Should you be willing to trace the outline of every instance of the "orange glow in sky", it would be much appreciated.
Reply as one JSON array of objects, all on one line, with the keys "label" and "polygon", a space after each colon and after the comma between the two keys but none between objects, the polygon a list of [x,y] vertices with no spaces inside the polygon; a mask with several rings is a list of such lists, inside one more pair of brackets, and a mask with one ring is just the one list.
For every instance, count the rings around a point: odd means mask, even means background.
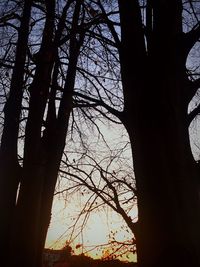
[{"label": "orange glow in sky", "polygon": [[[85,254],[94,258],[101,258],[107,255],[113,251],[111,246],[108,247],[100,246],[108,244],[111,233],[115,233],[115,239],[120,242],[131,240],[133,236],[127,228],[123,228],[124,224],[121,218],[114,212],[109,209],[105,212],[106,211],[101,211],[91,214],[88,220],[86,225],[81,233],[77,237],[76,234],[78,230],[79,232],[81,225],[82,221],[77,225],[77,229],[75,230],[73,235],[71,236],[72,231],[71,227],[75,220],[73,219],[77,217],[79,204],[73,199],[66,205],[65,201],[56,199],[55,199],[52,211],[52,218],[47,237],[45,246],[46,248],[59,249],[63,247],[66,243],[66,241],[70,241],[70,245],[73,249],[75,254],[80,254],[84,252]],[[130,252],[129,255],[124,255],[121,259],[132,261],[136,261],[136,256]],[[137,217],[137,211],[136,206],[132,211],[131,217]],[[77,246],[78,243],[81,246]]]},{"label": "orange glow in sky", "polygon": [[[115,239],[119,242],[127,241],[131,242],[133,236],[120,216],[115,212],[106,206],[101,206],[90,213],[89,217],[81,216],[80,220],[76,221],[85,204],[89,200],[89,195],[78,192],[71,194],[67,193],[63,198],[56,196],[53,205],[51,222],[49,228],[45,248],[61,249],[66,243],[68,241],[76,254],[85,253],[94,258],[99,258],[104,257],[111,252],[114,246],[112,241]],[[88,149],[91,151],[97,151],[102,153],[102,160],[100,157],[99,161],[103,162],[103,169],[105,167],[110,163],[103,160],[107,158],[109,159],[111,154],[107,150],[107,144],[108,146],[114,150],[112,156],[116,154],[118,158],[118,152],[123,147],[123,153],[119,153],[123,162],[120,166],[116,165],[109,165],[109,171],[112,172],[111,168],[118,170],[119,178],[124,177],[129,170],[127,166],[132,166],[132,157],[130,148],[127,144],[129,140],[124,127],[114,124],[107,128],[103,124],[100,125],[107,143],[106,146],[103,140],[99,140],[99,136],[91,135],[88,141]],[[131,209],[128,214],[135,222],[137,218],[137,209],[135,205]],[[67,183],[59,187],[64,188],[69,187],[69,180],[62,179],[62,183]],[[137,257],[130,252],[127,259],[133,261]],[[67,140],[68,152],[70,149],[70,140]],[[71,150],[74,151],[75,147],[75,143],[73,143]],[[77,142],[77,149],[80,154],[80,148]],[[81,229],[83,222],[85,222],[85,228]],[[131,171],[129,180],[133,179]],[[108,246],[103,246],[110,242],[112,245]],[[73,232],[73,226],[76,222],[76,226]],[[96,155],[95,160],[99,157],[99,154]],[[81,244],[81,246],[76,247],[77,244]],[[99,179],[95,176],[97,180]]]}]

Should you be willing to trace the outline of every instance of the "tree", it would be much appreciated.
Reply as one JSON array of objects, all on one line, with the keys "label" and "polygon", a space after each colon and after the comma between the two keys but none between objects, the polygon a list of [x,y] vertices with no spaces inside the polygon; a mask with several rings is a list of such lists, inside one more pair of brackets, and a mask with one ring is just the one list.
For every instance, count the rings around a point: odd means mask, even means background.
[{"label": "tree", "polygon": [[[56,195],[59,194],[64,198],[66,203],[71,199],[71,194],[80,195],[82,205],[79,206],[80,211],[75,219],[72,223],[72,229],[70,237],[73,238],[81,233],[83,240],[88,237],[84,233],[85,228],[90,227],[90,218],[92,214],[105,213],[105,217],[108,217],[108,223],[112,228],[112,222],[109,220],[115,212],[118,218],[123,222],[123,226],[120,227],[117,232],[123,235],[128,231],[130,240],[118,243],[114,241],[112,231],[108,234],[113,237],[107,247],[113,247],[113,254],[115,250],[122,253],[122,249],[127,248],[127,250],[135,252],[135,240],[134,235],[135,231],[136,211],[136,192],[130,150],[130,145],[124,137],[112,134],[109,139],[110,132],[101,142],[100,136],[97,138],[94,130],[86,142],[84,138],[84,148],[83,146],[82,150],[76,139],[77,153],[73,143],[70,150],[69,142],[65,155],[67,155],[67,160],[63,159],[60,168],[60,184],[56,190]],[[85,128],[83,123],[81,127]]]},{"label": "tree", "polygon": [[[10,88],[9,97],[4,108],[4,112],[5,116],[4,121],[4,129],[1,140],[0,159],[0,171],[1,175],[0,184],[0,209],[4,215],[0,223],[0,250],[2,254],[2,257],[8,258],[7,253],[9,241],[11,225],[15,206],[17,190],[21,173],[18,161],[17,147],[18,139],[19,123],[21,111],[21,106],[22,100],[24,68],[26,55],[27,46],[29,30],[29,24],[31,8],[31,1],[25,1],[24,8],[18,35],[18,44],[16,50],[15,65],[13,69],[12,78]],[[11,7],[11,12],[7,14],[8,17],[15,17]],[[5,16],[5,24],[6,26],[6,14]]]},{"label": "tree", "polygon": [[[103,15],[119,53],[123,89],[124,105],[123,111],[113,109],[113,104],[109,105],[102,96],[90,96],[82,94],[76,95],[97,106],[101,106],[119,118],[126,128],[129,135],[132,148],[137,191],[139,216],[136,234],[139,266],[188,266],[199,266],[199,244],[200,234],[198,226],[200,222],[199,199],[199,172],[191,151],[188,128],[192,120],[199,112],[199,105],[188,114],[188,106],[199,87],[198,71],[193,71],[187,60],[190,56],[190,51],[198,41],[200,32],[198,13],[198,1],[188,1],[184,2],[178,1],[119,1],[120,23],[111,20],[105,7],[108,1],[94,1]],[[188,23],[186,12],[191,12],[190,22]],[[120,25],[121,37],[117,29]],[[103,35],[102,40],[106,40]]]},{"label": "tree", "polygon": [[[200,265],[199,252],[200,233],[198,228],[200,223],[198,169],[191,152],[188,128],[191,121],[199,113],[199,108],[194,108],[188,115],[188,105],[200,86],[197,74],[186,64],[189,53],[198,40],[200,31],[198,16],[198,1],[137,1],[118,1],[100,0],[87,2],[69,0],[61,11],[55,1],[10,1],[18,6],[22,7],[23,13],[20,17],[21,25],[18,29],[18,41],[9,96],[4,109],[4,128],[0,153],[1,163],[1,209],[6,215],[1,228],[2,242],[11,233],[9,240],[11,244],[11,260],[15,261],[11,266],[38,266],[49,220],[54,188],[64,147],[70,114],[75,100],[77,106],[82,107],[82,112],[86,115],[90,112],[88,107],[93,107],[99,114],[114,119],[108,112],[117,117],[124,125],[129,135],[132,149],[137,190],[139,217],[135,233],[137,241],[138,264],[143,267],[189,265],[193,267]],[[18,164],[19,126],[25,127],[25,140],[22,153],[23,163]],[[79,80],[80,90],[74,89],[77,69],[79,75],[86,79]],[[191,24],[186,24],[186,11],[191,11]],[[13,29],[13,11],[3,19],[11,19]],[[80,53],[87,58],[85,63],[78,60]],[[22,109],[27,110],[24,118],[20,118]],[[38,30],[38,40],[34,34],[34,29]],[[28,35],[30,17],[32,28]],[[20,183],[20,186],[16,204],[17,188]],[[100,65],[106,59],[107,67]],[[90,113],[89,120],[94,119],[93,114]],[[121,71],[122,88],[119,84]],[[101,53],[100,47],[104,47],[104,53]],[[167,261],[169,252],[172,258]],[[28,95],[29,102],[24,101]],[[28,45],[27,37],[32,44]],[[67,62],[63,62],[63,58],[67,58]],[[24,44],[21,50],[20,43]],[[90,52],[94,51],[91,58]],[[121,69],[119,73],[119,61]],[[27,76],[25,81],[24,72]],[[36,9],[38,13],[34,16]],[[20,65],[17,59],[18,54]],[[39,43],[34,43],[37,39]]]},{"label": "tree", "polygon": [[[11,266],[40,266],[42,252],[50,219],[52,199],[60,162],[65,144],[68,122],[72,106],[72,92],[74,87],[77,61],[81,46],[85,35],[84,30],[77,35],[82,1],[67,1],[63,10],[56,31],[55,27],[55,1],[46,1],[42,3],[28,1],[22,2],[23,15],[18,36],[16,57],[9,98],[4,109],[5,115],[1,146],[1,185],[2,195],[1,210],[7,215],[2,223],[1,231],[2,235],[2,252],[6,252],[2,257],[3,262],[9,259]],[[69,53],[68,68],[66,72],[65,83],[60,100],[56,102],[57,93],[61,90],[58,85],[58,70],[60,62],[58,55],[58,48],[65,43],[69,40]],[[23,149],[23,162],[21,167],[18,162],[18,140],[20,120],[24,103],[23,96],[29,97],[27,118],[22,121],[25,131],[25,139]],[[33,48],[29,45],[29,61],[28,70],[34,73],[27,79],[30,84],[23,90],[24,85],[25,61],[27,56],[28,36],[33,43]],[[40,32],[41,43],[36,45],[34,50],[34,31],[29,32],[29,23],[31,12],[31,7],[35,7],[32,11],[33,19],[32,25]],[[64,34],[68,35],[63,39],[63,32],[66,27],[65,23],[67,11],[71,18],[69,31]],[[37,14],[36,9],[45,14],[45,18]],[[35,69],[31,70],[30,61],[32,61]],[[20,180],[20,186],[18,196],[17,191]]]},{"label": "tree", "polygon": [[[71,0],[63,2],[61,6],[55,1],[13,1],[15,5],[21,7],[18,15],[13,8],[5,18],[9,20],[4,26],[4,18],[2,19],[4,27],[8,26],[18,31],[18,40],[15,39],[18,51],[13,62],[13,75],[11,80],[10,93],[4,109],[4,127],[2,135],[1,152],[2,163],[1,168],[2,211],[7,214],[1,228],[2,236],[2,247],[6,245],[5,253],[2,257],[3,261],[9,258],[11,266],[40,266],[42,252],[51,215],[51,206],[60,163],[64,149],[70,114],[73,107],[73,92],[76,81],[76,74],[79,55],[84,42],[86,32],[98,22],[95,15],[88,11],[87,5],[83,5],[83,0],[75,1]],[[13,17],[19,19],[20,23],[19,29],[14,25]],[[13,158],[13,168],[9,168]],[[14,76],[17,71],[18,77]],[[2,66],[6,66],[4,61]],[[21,19],[21,11],[23,14]],[[11,147],[7,146],[11,143]]]},{"label": "tree", "polygon": [[[124,124],[128,131],[133,149],[134,166],[137,186],[139,219],[137,240],[138,258],[141,266],[168,266],[167,254],[171,255],[171,266],[188,266],[199,266],[199,241],[200,235],[198,227],[199,223],[199,177],[190,147],[188,128],[190,121],[187,113],[188,105],[199,86],[188,79],[186,65],[187,55],[199,37],[199,26],[197,21],[197,26],[188,32],[184,32],[182,23],[183,1],[163,1],[159,3],[152,1],[147,1],[146,12],[146,24],[143,28],[139,2],[128,2],[119,1],[121,24],[121,44],[120,51],[122,78],[125,101],[124,114]],[[133,27],[127,27],[134,18]],[[131,42],[130,36],[135,36]],[[146,116],[150,111],[150,116]],[[170,21],[166,18],[170,17]]]}]

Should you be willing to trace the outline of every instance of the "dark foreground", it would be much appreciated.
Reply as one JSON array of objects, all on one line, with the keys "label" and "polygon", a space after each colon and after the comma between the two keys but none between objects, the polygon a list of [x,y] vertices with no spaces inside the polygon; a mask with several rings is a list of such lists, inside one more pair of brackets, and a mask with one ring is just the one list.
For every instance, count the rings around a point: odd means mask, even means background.
[{"label": "dark foreground", "polygon": [[84,255],[68,255],[68,256],[65,254],[63,255],[60,250],[45,250],[43,267],[98,267],[96,266],[103,267],[137,267],[136,263],[131,262],[123,262],[119,260],[112,259],[112,260],[105,260],[100,259],[96,260]]}]

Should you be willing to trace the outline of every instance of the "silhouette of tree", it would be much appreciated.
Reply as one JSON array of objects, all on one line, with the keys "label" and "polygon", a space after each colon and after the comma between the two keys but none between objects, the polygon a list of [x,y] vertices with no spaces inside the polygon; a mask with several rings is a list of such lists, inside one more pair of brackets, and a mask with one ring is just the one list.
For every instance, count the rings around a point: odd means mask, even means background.
[{"label": "silhouette of tree", "polygon": [[[199,37],[199,21],[195,22],[194,28],[185,29],[182,18],[185,10],[192,2],[184,4],[180,1],[146,1],[146,14],[143,19],[139,1],[119,1],[121,25],[121,34],[120,61],[125,104],[124,111],[124,124],[129,134],[132,146],[137,189],[139,221],[137,239],[138,260],[141,266],[177,266],[177,263],[181,266],[199,266],[199,255],[200,250],[199,243],[200,234],[198,225],[200,220],[199,205],[199,176],[190,146],[188,127],[191,122],[190,118],[192,114],[188,115],[188,106],[191,100],[199,86],[188,78],[186,65],[186,61],[189,53]],[[166,261],[169,250],[173,264]],[[134,18],[133,27],[129,27],[131,19]],[[197,8],[195,2],[192,8]],[[134,39],[129,38],[134,35]]]},{"label": "silhouette of tree", "polygon": [[[1,223],[1,235],[2,261],[5,257],[11,261],[11,266],[40,266],[43,248],[50,219],[54,188],[56,183],[58,171],[64,148],[70,114],[73,106],[72,99],[72,93],[74,88],[77,62],[80,51],[88,25],[84,24],[85,15],[82,5],[82,1],[66,1],[63,7],[56,5],[56,1],[47,1],[42,2],[34,1],[15,1],[16,5],[20,6],[19,18],[20,22],[16,44],[16,52],[13,71],[8,99],[4,107],[4,126],[2,135],[0,156],[1,160],[1,209],[5,216]],[[18,137],[21,130],[24,135],[23,144],[19,149]],[[65,70],[60,70],[61,63],[60,56],[66,57]],[[19,166],[18,153],[22,155],[22,162]],[[62,89],[59,83],[61,74],[63,78]],[[12,17],[13,10],[8,12],[8,18]],[[15,22],[11,21],[11,29]],[[19,190],[17,195],[18,184],[20,184]],[[26,113],[22,114],[25,108]],[[7,27],[8,23],[3,26]]]},{"label": "silhouette of tree", "polygon": [[[4,81],[2,91],[4,91],[6,100],[4,108],[4,127],[1,140],[0,159],[0,172],[1,176],[0,183],[0,206],[0,210],[4,215],[0,223],[0,250],[2,254],[2,259],[8,259],[7,251],[9,246],[13,215],[14,211],[17,191],[17,189],[21,173],[18,161],[17,147],[19,126],[24,80],[24,70],[29,30],[29,24],[32,1],[27,1],[25,2],[22,16],[18,17],[19,10],[16,8],[18,1],[12,5],[8,0],[7,5],[9,6],[4,9],[2,3],[1,10],[2,14],[1,21],[1,30],[3,31],[4,27],[10,28],[4,33],[5,37],[2,42],[2,47],[7,44],[6,34],[16,34],[16,27],[13,31],[12,25],[18,25],[21,18],[21,24],[18,30],[18,43],[16,49],[15,63],[13,68],[13,58],[12,53],[14,48],[11,44],[9,47],[9,42],[12,44],[12,38],[8,38],[8,47],[2,57],[2,62],[6,64],[2,66],[6,69],[1,71],[7,74],[7,65],[8,65],[13,69],[9,93],[9,98],[8,95],[7,82]],[[4,14],[3,10],[8,11]],[[10,23],[12,27],[9,27]],[[11,54],[10,51],[10,47],[11,47]],[[10,22],[11,19],[12,24]]]},{"label": "silhouette of tree", "polygon": [[[87,222],[90,215],[88,214],[98,210],[102,210],[104,206],[108,206],[112,210],[121,216],[127,226],[131,231],[133,235],[132,246],[133,244],[135,227],[136,215],[130,215],[132,210],[134,209],[137,203],[136,198],[136,191],[133,171],[130,165],[133,161],[129,160],[130,154],[128,153],[130,149],[129,144],[123,142],[124,147],[121,147],[119,143],[117,149],[112,151],[107,151],[107,153],[103,153],[103,146],[100,142],[99,149],[102,151],[98,154],[95,150],[99,148],[96,146],[94,153],[87,151],[86,155],[79,150],[79,158],[76,156],[76,161],[70,160],[70,153],[66,154],[69,156],[68,161],[62,160],[60,168],[60,175],[62,180],[67,180],[67,182],[62,184],[62,185],[59,191],[58,188],[55,194],[63,194],[63,197],[67,199],[71,192],[75,192],[82,195],[85,200],[85,203],[79,215],[74,222],[74,230],[77,236],[76,227],[79,221],[83,220],[83,226],[78,230],[82,231]],[[73,152],[71,153],[75,156]]]},{"label": "silhouette of tree", "polygon": [[[75,93],[79,99],[84,100],[89,104],[97,107],[100,112],[104,113],[100,107],[116,116],[124,125],[129,135],[132,149],[138,201],[139,219],[135,233],[137,242],[138,258],[140,266],[174,266],[178,264],[182,266],[196,266],[200,264],[199,255],[199,244],[200,234],[198,226],[200,222],[199,199],[199,172],[190,147],[189,128],[191,122],[199,113],[198,91],[199,87],[199,63],[194,67],[191,55],[199,56],[197,50],[200,31],[199,22],[199,1],[147,1],[119,1],[120,22],[115,12],[115,20],[111,20],[109,12],[105,6],[110,1],[94,1],[103,16],[112,37],[110,43],[103,34],[108,32],[101,28],[103,44],[117,48],[108,50],[116,55],[118,49],[121,71],[124,105],[123,111],[118,108],[112,97],[105,98],[104,93],[116,94],[105,86],[97,94],[89,95],[82,93]],[[93,81],[88,74],[87,79],[95,87],[100,81],[96,75]],[[196,106],[187,111],[193,97],[195,97]],[[169,252],[172,260],[167,261]],[[115,0],[113,6],[118,6]]]},{"label": "silhouette of tree", "polygon": [[[199,1],[164,0],[124,1],[97,0],[93,1],[72,0],[64,1],[10,1],[1,4],[0,28],[3,38],[1,42],[1,73],[5,74],[5,79],[1,79],[4,106],[3,125],[0,153],[0,206],[4,217],[0,222],[0,237],[2,260],[9,259],[12,266],[41,266],[41,254],[51,214],[53,194],[64,149],[70,116],[72,113],[72,129],[77,126],[78,114],[84,114],[84,119],[95,123],[95,119],[103,116],[112,121],[122,122],[129,135],[133,157],[136,182],[139,219],[134,231],[137,242],[138,261],[141,267],[176,266],[187,266],[195,267],[200,265],[200,234],[199,227],[200,221],[199,198],[199,171],[191,151],[188,126],[199,113],[198,91],[199,87],[199,64],[193,64],[192,57],[198,55],[198,42],[200,33],[199,18]],[[115,195],[116,191],[103,170],[99,169],[101,176],[109,190]],[[195,96],[196,106],[188,110],[189,103]],[[168,261],[169,252],[172,257]]]}]

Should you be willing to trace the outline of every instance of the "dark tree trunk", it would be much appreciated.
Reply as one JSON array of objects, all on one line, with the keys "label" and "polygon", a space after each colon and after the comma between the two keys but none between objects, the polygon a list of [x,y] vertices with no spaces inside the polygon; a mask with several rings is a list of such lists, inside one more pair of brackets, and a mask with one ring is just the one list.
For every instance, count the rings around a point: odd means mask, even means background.
[{"label": "dark tree trunk", "polygon": [[10,90],[9,98],[4,108],[4,128],[1,141],[0,156],[0,210],[2,215],[0,222],[0,248],[1,262],[5,262],[8,258],[9,239],[12,226],[14,209],[15,209],[17,190],[21,176],[21,168],[18,162],[18,154],[17,150],[19,125],[23,92],[23,85],[24,69],[29,31],[29,24],[31,9],[31,5],[32,1],[24,1],[24,5],[23,14],[21,20],[21,25],[19,29],[16,53],[15,64],[13,71]]},{"label": "dark tree trunk", "polygon": [[145,267],[189,266],[194,267],[200,266],[200,232],[199,228],[200,220],[198,177],[196,166],[191,152],[189,139],[187,113],[188,99],[187,101],[188,82],[185,72],[185,62],[186,58],[183,47],[181,23],[181,1],[162,1],[162,4],[152,1],[154,9],[152,12],[154,25],[149,31],[148,38],[149,44],[145,46],[143,27],[141,21],[140,11],[136,1],[119,1],[122,32],[122,41],[120,49],[120,56],[125,105],[123,122],[126,128],[130,138],[132,149],[138,197],[138,209],[139,215],[137,235],[138,266]]},{"label": "dark tree trunk", "polygon": [[[41,250],[44,246],[47,232],[51,217],[51,211],[53,200],[55,187],[57,180],[60,164],[65,146],[65,142],[67,133],[70,115],[73,107],[73,92],[75,83],[76,71],[77,63],[81,45],[82,45],[84,37],[84,33],[81,35],[79,40],[76,39],[76,35],[78,24],[79,16],[80,12],[81,0],[78,0],[76,4],[73,17],[72,28],[73,33],[70,38],[70,49],[69,53],[70,55],[67,73],[65,81],[65,85],[62,98],[58,112],[57,119],[55,116],[55,90],[52,91],[52,102],[49,103],[49,106],[46,131],[43,140],[47,149],[47,163],[44,178],[44,183],[43,190],[41,211],[40,220],[40,238],[38,247],[40,251],[39,250],[38,257],[38,262],[42,261],[41,260]],[[52,89],[56,88],[56,75],[55,75],[54,86]],[[56,74],[56,66],[55,68],[55,74]]]},{"label": "dark tree trunk", "polygon": [[12,251],[13,255],[12,266],[24,266],[40,267],[42,263],[42,254],[44,246],[51,215],[51,210],[53,199],[60,163],[65,145],[65,141],[67,132],[70,113],[72,109],[72,96],[74,87],[76,72],[76,67],[80,48],[83,39],[77,40],[76,35],[81,1],[77,1],[72,24],[72,33],[70,39],[70,57],[65,85],[57,117],[56,116],[55,104],[57,72],[56,67],[54,67],[54,83],[51,88],[48,113],[44,131],[41,137],[41,131],[45,109],[51,81],[51,74],[56,57],[56,52],[58,48],[52,43],[53,31],[53,5],[49,3],[46,24],[44,30],[43,40],[40,51],[41,61],[38,62],[34,79],[31,88],[31,95],[29,113],[26,129],[25,150],[24,155],[23,178],[20,189],[16,212],[16,221],[17,225],[14,229]]},{"label": "dark tree trunk", "polygon": [[[127,123],[127,130],[129,134],[132,146],[136,179],[137,184],[139,219],[137,237],[138,260],[141,266],[199,266],[198,256],[199,254],[199,247],[198,240],[200,239],[199,230],[199,199],[197,182],[196,167],[190,151],[187,151],[189,143],[188,134],[182,129],[181,135],[177,135],[179,122],[176,121],[175,116],[169,119],[170,115],[162,112],[160,107],[159,114],[163,117],[157,115],[152,118],[146,116],[152,108],[144,108],[140,118],[141,123],[133,126],[133,121]],[[144,97],[141,102],[137,101],[142,105],[144,102]]]},{"label": "dark tree trunk", "polygon": [[26,267],[24,266],[36,267],[37,255],[37,250],[39,234],[39,228],[41,203],[43,188],[46,159],[45,149],[41,141],[43,119],[47,101],[53,66],[53,48],[52,44],[54,28],[54,1],[46,1],[46,6],[47,10],[46,19],[41,46],[39,53],[39,57],[36,66],[35,76],[30,87],[30,99],[28,119],[26,124],[24,152],[23,171],[19,194],[15,213],[15,217],[12,234],[11,249],[11,266],[16,266]]}]

